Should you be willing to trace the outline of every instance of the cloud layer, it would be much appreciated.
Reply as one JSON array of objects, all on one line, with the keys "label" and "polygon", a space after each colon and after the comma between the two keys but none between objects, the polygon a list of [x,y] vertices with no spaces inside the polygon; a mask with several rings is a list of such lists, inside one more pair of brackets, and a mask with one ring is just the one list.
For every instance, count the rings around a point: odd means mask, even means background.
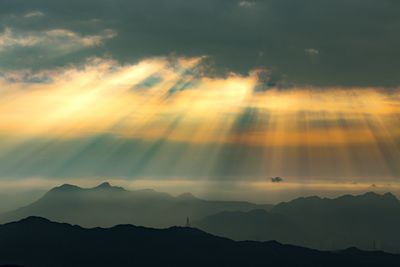
[{"label": "cloud layer", "polygon": [[[276,188],[291,187],[293,191],[308,183],[321,190],[339,187],[359,188],[376,184],[378,188],[390,188],[400,178],[400,75],[400,34],[400,2],[391,0],[217,0],[153,0],[84,0],[55,1],[51,0],[1,0],[0,5],[0,179],[37,177],[41,180],[77,178],[90,180],[98,177],[127,178],[150,183],[152,179],[163,179],[179,183],[210,180],[216,192],[224,191],[216,183],[255,187],[261,191],[270,186]],[[272,183],[269,177],[284,177],[281,183]]]},{"label": "cloud layer", "polygon": [[294,179],[310,179],[358,181],[392,180],[399,178],[400,140],[400,92],[396,90],[388,91],[371,88],[329,88],[325,90],[303,87],[299,87],[282,90],[271,88],[265,91],[258,91],[259,72],[255,71],[246,76],[231,74],[225,77],[209,77],[204,71],[203,58],[155,58],[124,65],[109,59],[92,58],[82,65],[46,70],[34,73],[14,71],[3,75],[0,81],[0,176],[7,177],[100,177],[104,176],[134,178],[153,177],[230,179],[261,179],[277,175]]},{"label": "cloud layer", "polygon": [[[400,2],[391,0],[340,0],[336,1],[322,0],[260,0],[256,1],[214,0],[195,1],[179,0],[167,1],[157,0],[153,1],[141,0],[136,1],[120,0],[111,2],[106,0],[66,1],[36,0],[29,1],[15,0],[3,0],[0,4],[0,24],[3,33],[8,28],[12,28],[15,35],[34,32],[50,32],[56,29],[63,29],[64,33],[70,33],[68,38],[76,41],[89,49],[69,52],[68,56],[49,57],[45,50],[39,52],[28,47],[4,55],[0,64],[4,67],[13,68],[28,67],[23,59],[37,54],[28,64],[33,68],[40,68],[71,63],[88,56],[108,55],[123,63],[128,62],[132,63],[144,58],[174,54],[182,56],[209,56],[210,61],[214,63],[213,71],[217,74],[223,74],[231,71],[244,74],[255,68],[265,68],[270,71],[269,82],[285,87],[295,85],[310,85],[324,87],[334,86],[397,87],[400,81],[398,73],[400,53],[398,49],[400,42],[398,33],[400,26]],[[103,42],[101,46],[87,46],[94,37],[96,43]],[[112,34],[103,31],[106,29],[112,30]],[[21,45],[23,40],[15,41]]]}]

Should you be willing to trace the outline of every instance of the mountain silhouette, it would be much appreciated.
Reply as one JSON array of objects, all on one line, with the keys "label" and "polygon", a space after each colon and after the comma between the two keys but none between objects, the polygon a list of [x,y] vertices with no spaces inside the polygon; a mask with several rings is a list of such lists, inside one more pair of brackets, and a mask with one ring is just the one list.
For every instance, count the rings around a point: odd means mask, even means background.
[{"label": "mountain silhouette", "polygon": [[150,227],[164,228],[176,225],[183,225],[188,215],[192,220],[197,220],[206,216],[223,211],[249,211],[253,209],[270,209],[272,205],[259,205],[246,202],[224,201],[208,201],[197,198],[191,194],[187,193],[174,197],[166,193],[157,192],[152,189],[129,191],[121,187],[113,186],[106,182],[92,188],[83,188],[73,185],[65,184],[61,186],[53,188],[37,201],[25,207],[5,213],[0,215],[0,223],[15,221],[30,216],[39,216],[60,222],[66,222],[88,227],[107,227],[122,223],[140,225]]},{"label": "mountain silhouette", "polygon": [[232,240],[211,235],[193,228],[174,227],[162,230],[126,225],[120,225],[110,228],[96,228],[88,229],[63,223],[56,223],[40,217],[30,217],[16,222],[0,225],[0,264],[35,267],[50,266],[73,266],[77,267],[84,266],[108,267],[113,266],[257,266],[378,266],[397,266],[400,261],[400,255],[389,254],[382,252],[367,252],[352,248],[343,251],[325,252],[288,245],[283,245],[275,241],[265,242],[246,241],[238,242]]},{"label": "mountain silhouette", "polygon": [[211,233],[239,240],[269,240],[274,239],[282,242],[326,250],[340,249],[353,246],[369,250],[380,249],[391,252],[400,252],[400,202],[393,194],[389,193],[382,195],[371,192],[357,196],[348,195],[333,199],[315,197],[299,198],[292,201],[278,204],[269,211],[247,212],[224,212],[209,216],[195,223],[199,228]]},{"label": "mountain silhouette", "polygon": [[247,212],[242,212],[238,211],[232,212],[227,212],[227,211],[215,214],[195,222],[195,226],[207,232],[228,237],[237,240],[254,240],[258,241],[277,240],[283,243],[298,243],[303,242],[306,235],[299,227],[288,218],[279,214],[268,212],[264,210],[254,210]]},{"label": "mountain silhouette", "polygon": [[387,193],[382,195],[371,192],[358,196],[346,195],[334,199],[322,198],[316,196],[300,198],[273,206],[231,201],[209,201],[200,199],[188,192],[176,197],[149,189],[129,191],[106,182],[92,188],[84,188],[67,184],[51,189],[39,200],[25,207],[0,215],[0,223],[15,221],[31,216],[41,216],[55,221],[76,224],[86,227],[108,227],[120,224],[133,224],[149,227],[164,228],[176,225],[184,225],[188,217],[193,225],[209,233],[237,240],[250,240],[261,241],[276,240],[282,243],[291,244],[323,250],[337,250],[349,247],[356,247],[366,250],[381,250],[389,252],[400,253],[400,202],[393,194]]}]

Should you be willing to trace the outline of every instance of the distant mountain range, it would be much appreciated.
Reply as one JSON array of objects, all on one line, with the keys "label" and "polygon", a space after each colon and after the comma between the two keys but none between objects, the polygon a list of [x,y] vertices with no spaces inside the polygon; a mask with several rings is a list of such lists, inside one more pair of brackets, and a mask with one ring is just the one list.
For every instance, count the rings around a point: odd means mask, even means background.
[{"label": "distant mountain range", "polygon": [[88,227],[108,227],[120,224],[130,224],[160,228],[170,227],[176,225],[184,225],[188,216],[192,220],[198,220],[204,217],[223,211],[249,211],[255,209],[261,209],[268,210],[272,208],[272,205],[259,205],[247,202],[221,201],[209,201],[200,199],[195,197],[189,193],[174,197],[166,193],[157,192],[153,190],[144,190],[128,191],[121,187],[112,186],[106,182],[96,187],[87,189],[73,185],[65,184],[61,186],[53,188],[37,201],[25,207],[5,213],[0,215],[0,223],[11,222],[30,216],[38,216],[47,218],[55,221],[76,224]]},{"label": "distant mountain range", "polygon": [[321,249],[339,249],[352,246],[370,250],[377,249],[399,253],[400,249],[400,202],[395,196],[389,193],[382,195],[370,192],[359,196],[348,195],[333,199],[314,197],[301,198],[274,206],[270,211],[262,210],[256,210],[248,212],[222,212],[207,217],[197,222],[196,226],[210,233],[228,237],[238,240],[277,240],[281,242]]},{"label": "distant mountain range", "polygon": [[120,224],[131,224],[148,227],[163,228],[179,225],[185,225],[188,216],[192,225],[207,232],[239,241],[244,240],[264,241],[275,240],[279,242],[323,250],[336,250],[354,246],[366,250],[378,249],[400,254],[400,201],[393,195],[389,193],[382,195],[370,192],[363,195],[355,196],[348,195],[333,199],[314,197],[300,198],[275,205],[260,205],[247,202],[221,201],[209,201],[200,199],[188,193],[176,197],[152,190],[144,190],[128,191],[121,187],[112,186],[107,182],[96,187],[87,189],[67,184],[53,188],[37,201],[25,207],[0,215],[0,223],[12,222],[31,216],[40,216],[54,221],[75,224],[85,227],[109,227]]},{"label": "distant mountain range", "polygon": [[233,267],[238,266],[322,266],[326,267],[335,266],[375,266],[379,267],[392,266],[399,266],[400,256],[381,252],[367,252],[352,248],[341,251],[331,252],[325,252],[282,244],[275,242],[253,242],[249,241],[237,242],[224,238],[214,236],[193,228],[174,227],[163,230],[152,229],[127,225],[121,225],[106,229],[102,228],[85,229],[80,227],[67,224],[56,223],[39,217],[30,217],[17,222],[0,225],[0,264],[11,266],[15,265],[30,267],[57,266],[61,267],[72,266],[76,267],[85,266],[107,267],[112,266],[225,266]]}]

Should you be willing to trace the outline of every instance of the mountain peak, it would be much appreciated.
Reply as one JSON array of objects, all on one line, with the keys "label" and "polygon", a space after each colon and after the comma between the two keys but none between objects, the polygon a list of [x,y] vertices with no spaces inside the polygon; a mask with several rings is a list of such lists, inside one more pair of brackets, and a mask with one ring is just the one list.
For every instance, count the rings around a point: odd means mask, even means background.
[{"label": "mountain peak", "polygon": [[75,192],[83,190],[93,190],[112,191],[110,190],[117,191],[125,191],[125,189],[121,187],[116,186],[112,186],[109,182],[104,182],[95,187],[86,189],[87,188],[82,188],[78,186],[69,184],[64,184],[60,186],[56,187],[55,187],[48,192],[50,193],[68,193]]},{"label": "mountain peak", "polygon": [[346,254],[356,254],[363,253],[363,251],[358,248],[353,246],[354,247],[350,247],[343,250],[338,251],[339,253]]},{"label": "mountain peak", "polygon": [[80,187],[74,185],[68,184],[63,184],[63,185],[57,187],[53,187],[55,188],[51,189],[51,191],[64,192],[68,192],[75,191],[81,189]]},{"label": "mountain peak", "polygon": [[51,222],[51,221],[45,218],[37,216],[31,216],[24,218],[18,221],[13,223],[23,223],[34,224],[32,223],[38,224],[42,224]]},{"label": "mountain peak", "polygon": [[112,186],[109,182],[104,182],[102,183],[97,186],[91,189],[104,190],[112,190],[125,191],[125,189],[121,187],[116,186]]},{"label": "mountain peak", "polygon": [[102,188],[106,189],[107,188],[111,188],[112,187],[110,183],[108,182],[104,182],[100,184],[96,187],[94,188]]},{"label": "mountain peak", "polygon": [[382,195],[374,192],[368,192],[363,195],[360,197],[365,197],[378,199],[382,199],[393,200],[398,201],[397,197],[393,194],[389,192],[386,193]]}]

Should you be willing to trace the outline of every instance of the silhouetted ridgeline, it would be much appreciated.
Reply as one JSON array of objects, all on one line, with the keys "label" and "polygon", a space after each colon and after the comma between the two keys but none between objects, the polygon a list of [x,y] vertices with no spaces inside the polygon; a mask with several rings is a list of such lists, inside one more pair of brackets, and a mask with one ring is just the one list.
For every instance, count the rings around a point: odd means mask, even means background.
[{"label": "silhouetted ridgeline", "polygon": [[333,199],[314,197],[301,198],[285,203],[278,204],[271,211],[257,210],[246,212],[223,212],[206,217],[195,224],[199,228],[211,233],[232,238],[236,240],[277,240],[281,242],[327,250],[340,249],[353,246],[369,250],[382,250],[399,253],[400,249],[400,202],[395,196],[389,193],[382,195],[374,193],[368,193],[358,196],[352,196],[348,195]]},{"label": "silhouetted ridgeline", "polygon": [[175,225],[182,225],[187,216],[194,220],[223,211],[249,211],[253,209],[271,209],[273,205],[259,205],[247,202],[223,201],[210,201],[199,199],[188,193],[175,197],[165,193],[157,192],[153,190],[142,190],[130,191],[126,190],[121,187],[112,186],[108,183],[104,183],[96,187],[87,189],[76,186],[67,184],[54,188],[48,192],[39,200],[25,207],[9,212],[0,215],[0,223],[15,221],[30,216],[39,216],[60,222],[66,222],[88,227],[108,227],[123,223],[139,225],[150,227],[163,228]]},{"label": "silhouetted ridgeline", "polygon": [[299,198],[292,201],[275,205],[259,205],[246,202],[224,201],[209,201],[200,199],[188,193],[175,197],[168,194],[149,190],[128,191],[123,188],[104,183],[94,188],[85,189],[72,185],[62,185],[51,190],[40,199],[28,206],[0,215],[0,223],[15,221],[30,216],[38,216],[47,218],[54,221],[76,224],[86,227],[108,227],[120,224],[131,224],[149,227],[165,228],[175,225],[184,225],[188,216],[193,225],[209,233],[238,240],[248,240],[263,241],[276,240],[282,243],[291,244],[323,250],[336,250],[348,247],[356,247],[366,250],[381,250],[400,254],[400,202],[395,196],[389,193],[382,195],[374,193],[368,193],[358,196],[344,196],[334,199],[315,197]]},{"label": "silhouetted ridgeline", "polygon": [[324,252],[287,245],[282,245],[276,242],[237,242],[227,239],[214,236],[193,228],[174,227],[163,230],[152,229],[127,225],[121,225],[106,229],[102,228],[85,229],[78,226],[56,223],[37,217],[31,217],[17,222],[0,225],[0,264],[16,264],[28,267],[59,266],[94,266],[99,267],[124,266],[288,266],[397,266],[400,262],[400,256],[381,252],[366,252],[352,248],[347,250],[335,252]]}]

